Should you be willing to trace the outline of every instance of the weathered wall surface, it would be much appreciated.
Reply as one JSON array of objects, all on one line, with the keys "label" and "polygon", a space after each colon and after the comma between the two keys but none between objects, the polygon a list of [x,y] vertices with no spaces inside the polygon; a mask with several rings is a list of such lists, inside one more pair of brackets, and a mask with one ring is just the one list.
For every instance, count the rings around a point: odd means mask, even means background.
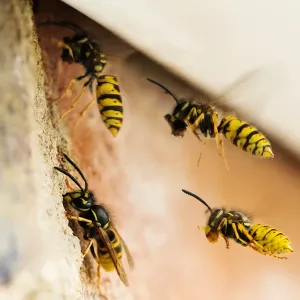
[{"label": "weathered wall surface", "polygon": [[[114,140],[101,121],[96,106],[75,126],[80,111],[92,96],[87,92],[78,105],[54,131],[51,125],[51,116],[55,119],[69,107],[80,86],[53,107],[48,105],[41,87],[41,64],[36,68],[37,57],[32,45],[29,12],[21,14],[20,7],[10,3],[1,14],[1,22],[7,25],[9,13],[17,17],[8,20],[28,24],[28,29],[13,36],[11,27],[1,26],[8,48],[1,48],[0,57],[3,63],[0,85],[3,92],[1,126],[4,130],[1,139],[1,197],[2,201],[1,222],[0,274],[3,284],[0,291],[0,299],[90,299],[94,298],[95,265],[89,254],[82,264],[79,241],[65,221],[61,195],[64,190],[64,178],[51,169],[57,164],[57,146],[67,151],[84,172],[99,202],[107,205],[113,216],[116,224],[131,250],[136,262],[136,270],[129,274],[131,289],[123,287],[115,274],[103,274],[103,282],[110,277],[111,283],[105,284],[107,295],[114,299],[196,299],[200,297],[212,299],[281,299],[285,296],[296,300],[299,292],[298,250],[300,246],[297,231],[299,224],[297,216],[300,192],[297,165],[288,164],[284,154],[275,150],[275,159],[264,161],[250,156],[226,142],[225,147],[230,172],[226,171],[223,161],[216,151],[215,141],[208,141],[206,146],[200,143],[189,133],[183,140],[172,137],[163,116],[173,108],[172,99],[144,79],[150,77],[162,82],[180,96],[195,94],[173,76],[129,47],[102,28],[57,1],[53,7],[48,3],[40,5],[36,19],[40,21],[46,18],[71,20],[88,29],[111,58],[111,64],[104,73],[118,75],[123,94],[125,114],[124,128]],[[222,239],[218,245],[211,245],[196,227],[206,223],[205,208],[181,192],[182,187],[202,195],[211,206],[224,205],[250,212],[256,222],[262,222],[282,230],[292,239],[295,252],[287,262],[260,255],[251,250],[232,243],[230,250],[226,250]],[[58,96],[69,80],[83,71],[81,67],[59,63],[59,49],[50,41],[51,37],[60,38],[67,34],[67,30],[50,27],[37,29],[43,53],[43,62],[47,70],[46,91],[48,98]],[[75,226],[73,232],[81,238],[81,231]],[[202,156],[200,167],[196,163],[201,150]]]}]

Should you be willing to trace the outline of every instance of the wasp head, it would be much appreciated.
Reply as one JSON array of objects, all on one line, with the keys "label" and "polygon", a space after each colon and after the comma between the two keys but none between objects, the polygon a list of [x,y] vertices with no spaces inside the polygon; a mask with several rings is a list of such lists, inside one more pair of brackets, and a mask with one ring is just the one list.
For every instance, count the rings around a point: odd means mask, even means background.
[{"label": "wasp head", "polygon": [[89,192],[86,192],[79,190],[78,191],[70,192],[63,195],[63,200],[69,203],[70,203],[73,208],[79,211],[88,211],[91,207],[93,204],[95,200],[93,193]]},{"label": "wasp head", "polygon": [[179,119],[174,117],[173,115],[167,114],[164,118],[168,123],[171,128],[172,131],[171,134],[177,137],[179,137],[177,136],[183,137],[187,129],[187,126],[185,122]]}]

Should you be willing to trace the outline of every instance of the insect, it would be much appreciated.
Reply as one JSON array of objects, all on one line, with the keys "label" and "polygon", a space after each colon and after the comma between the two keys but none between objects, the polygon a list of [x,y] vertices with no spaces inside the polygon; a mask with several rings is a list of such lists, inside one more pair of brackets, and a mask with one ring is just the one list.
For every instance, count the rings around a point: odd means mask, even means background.
[{"label": "insect", "polygon": [[200,140],[199,133],[200,132],[206,137],[215,138],[218,150],[219,150],[218,146],[221,145],[222,151],[221,156],[225,159],[224,146],[222,139],[222,135],[233,144],[243,150],[254,155],[266,158],[273,158],[274,156],[270,143],[265,136],[254,127],[239,119],[233,116],[225,116],[219,123],[219,116],[215,107],[210,105],[194,103],[183,99],[179,99],[169,90],[161,84],[152,79],[147,78],[148,81],[161,87],[165,92],[173,97],[176,103],[176,105],[172,113],[164,116],[171,128],[173,135],[183,137],[188,127],[190,128],[196,137]]},{"label": "insect", "polygon": [[289,253],[293,252],[291,243],[287,237],[281,232],[268,226],[258,224],[252,225],[248,217],[244,213],[232,210],[223,209],[212,209],[203,199],[191,192],[184,189],[182,189],[183,192],[197,199],[208,208],[208,210],[211,214],[205,227],[199,227],[199,229],[204,229],[206,236],[210,243],[217,243],[220,235],[224,238],[228,250],[230,248],[229,239],[232,239],[236,242],[244,246],[248,246],[259,253],[272,256],[281,259],[287,259],[287,257],[280,257],[275,254]]},{"label": "insect", "polygon": [[85,69],[85,74],[79,76],[71,80],[59,98],[52,100],[54,102],[62,98],[71,88],[74,83],[82,80],[87,79],[83,85],[81,92],[76,98],[70,107],[60,118],[54,125],[54,127],[71,111],[75,108],[78,102],[88,87],[93,94],[93,84],[103,71],[107,63],[106,55],[100,50],[100,46],[89,37],[87,33],[74,23],[63,21],[60,22],[46,21],[39,24],[40,25],[50,25],[66,27],[72,30],[75,34],[71,37],[64,37],[62,41],[57,42],[58,46],[62,48],[61,58],[64,62],[81,64]]},{"label": "insect", "polygon": [[84,238],[90,241],[84,252],[83,258],[90,250],[98,266],[97,269],[98,284],[97,285],[99,293],[102,297],[106,297],[100,292],[100,268],[101,266],[108,272],[116,270],[122,282],[127,286],[129,285],[126,273],[121,260],[125,250],[130,268],[133,268],[134,262],[129,250],[126,244],[114,226],[110,218],[110,215],[103,205],[96,205],[93,193],[88,190],[88,183],[79,167],[65,154],[63,154],[64,158],[70,163],[79,174],[84,182],[84,189],[80,184],[75,177],[70,174],[67,170],[57,167],[53,167],[58,171],[64,174],[69,178],[78,186],[79,190],[69,192],[63,195],[63,200],[71,205],[71,206],[81,213],[77,216],[66,214],[67,218],[79,221],[79,223],[84,229]]}]

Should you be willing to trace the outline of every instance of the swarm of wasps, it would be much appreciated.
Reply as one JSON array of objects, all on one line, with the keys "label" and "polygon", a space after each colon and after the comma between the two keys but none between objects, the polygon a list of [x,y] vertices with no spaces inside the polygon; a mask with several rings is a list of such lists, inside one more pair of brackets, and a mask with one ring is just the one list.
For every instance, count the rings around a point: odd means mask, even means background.
[{"label": "swarm of wasps", "polygon": [[[100,46],[94,41],[78,26],[69,22],[58,22],[46,21],[39,25],[50,25],[67,27],[74,32],[73,36],[64,37],[62,41],[58,41],[58,46],[62,48],[61,57],[63,62],[82,64],[86,73],[71,80],[65,90],[55,102],[64,96],[75,82],[86,80],[83,84],[81,92],[75,99],[71,106],[60,118],[55,125],[65,117],[77,104],[81,96],[86,92],[87,88],[94,94],[93,85],[96,81],[96,91],[93,100],[87,104],[81,113],[81,117],[93,103],[97,102],[101,118],[113,137],[117,136],[123,124],[123,105],[118,81],[115,75],[101,75],[107,62],[105,54],[100,50]],[[79,212],[79,216],[66,214],[66,218],[78,221],[84,232],[84,239],[89,242],[83,254],[85,257],[90,251],[98,266],[97,270],[98,282],[97,286],[101,297],[105,298],[100,289],[100,266],[108,272],[116,271],[121,281],[127,286],[130,285],[122,262],[123,255],[126,254],[129,267],[133,269],[134,261],[126,244],[110,219],[110,215],[103,205],[97,204],[94,195],[88,188],[88,183],[81,170],[67,155],[63,154],[64,158],[77,172],[85,184],[83,188],[80,182],[64,168],[55,167],[55,169],[69,178],[79,188],[63,194],[63,200]],[[168,89],[160,83],[152,79],[146,79],[161,88],[175,100],[176,106],[171,114],[166,114],[164,118],[170,126],[172,135],[182,138],[189,127],[194,135],[201,141],[200,135],[210,138],[215,139],[218,151],[220,145],[222,150],[221,155],[225,160],[224,151],[223,136],[234,145],[246,152],[264,158],[273,158],[274,156],[270,142],[258,129],[232,115],[228,115],[219,120],[218,110],[213,105],[194,103],[184,99],[180,100]],[[207,239],[212,243],[216,243],[221,235],[229,249],[229,238],[244,246],[248,246],[259,253],[265,255],[269,255],[279,259],[288,259],[279,255],[293,252],[291,243],[285,234],[271,227],[260,224],[252,224],[249,218],[242,212],[220,208],[212,209],[203,199],[191,192],[183,189],[183,192],[195,198],[205,205],[210,213],[207,225],[198,229],[204,229]]]}]

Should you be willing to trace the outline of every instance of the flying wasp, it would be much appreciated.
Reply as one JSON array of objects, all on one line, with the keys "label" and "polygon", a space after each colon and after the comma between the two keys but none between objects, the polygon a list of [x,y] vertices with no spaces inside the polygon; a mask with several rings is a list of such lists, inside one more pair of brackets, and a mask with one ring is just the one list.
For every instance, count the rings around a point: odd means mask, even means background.
[{"label": "flying wasp", "polygon": [[281,232],[271,227],[259,224],[252,225],[248,217],[244,213],[232,210],[220,209],[219,208],[213,209],[201,198],[193,193],[182,188],[183,192],[195,198],[205,205],[210,213],[211,214],[205,227],[197,227],[200,229],[204,229],[206,236],[210,243],[217,243],[220,235],[224,238],[228,250],[230,248],[229,239],[232,239],[236,242],[244,246],[248,246],[261,254],[272,256],[279,259],[287,259],[287,257],[276,256],[279,254],[290,253],[293,252],[290,240]]},{"label": "flying wasp", "polygon": [[218,146],[221,145],[222,151],[221,156],[225,159],[222,135],[233,144],[243,150],[254,155],[266,158],[270,158],[274,157],[270,143],[263,134],[259,132],[256,128],[233,116],[225,116],[219,124],[219,116],[215,107],[210,105],[205,104],[193,103],[184,99],[178,99],[171,91],[161,84],[154,80],[147,78],[150,82],[157,85],[174,98],[176,105],[172,113],[165,115],[165,118],[171,128],[171,133],[175,136],[179,136],[183,137],[188,127],[190,128],[196,137],[200,140],[199,133],[203,133],[204,137],[214,138],[216,141],[218,151],[219,150]]},{"label": "flying wasp", "polygon": [[[95,99],[101,96],[101,103],[98,102],[101,117],[107,127],[114,137],[117,135],[122,125],[123,115],[123,108],[119,85],[116,77],[111,75],[101,76],[100,75],[103,71],[107,63],[106,55],[101,51],[99,45],[89,38],[88,34],[85,32],[78,26],[72,23],[63,21],[59,22],[46,21],[39,25],[54,25],[67,27],[74,31],[74,35],[71,37],[64,37],[62,41],[58,41],[58,46],[62,47],[62,52],[61,57],[63,61],[70,63],[79,63],[85,68],[86,73],[71,80],[64,91],[59,98],[52,100],[54,102],[62,98],[71,88],[74,83],[82,80],[87,79],[80,93],[73,102],[70,107],[59,119],[54,125],[54,127],[69,113],[73,110],[88,87],[93,95],[94,99],[88,103],[80,114],[82,118],[88,109],[96,101]],[[93,83],[97,81],[96,94],[94,96],[93,87]],[[110,96],[105,98],[104,95]]]},{"label": "flying wasp", "polygon": [[53,167],[58,171],[62,173],[72,180],[80,190],[69,192],[63,195],[63,200],[71,205],[75,209],[81,213],[77,216],[66,214],[67,218],[79,221],[79,223],[84,229],[84,239],[89,240],[89,243],[84,252],[83,257],[90,251],[92,255],[97,263],[97,272],[98,282],[97,286],[99,293],[102,297],[107,298],[101,293],[100,286],[100,266],[107,272],[116,271],[121,281],[127,286],[129,285],[127,276],[121,260],[125,251],[130,268],[132,269],[134,265],[134,261],[126,244],[123,239],[114,226],[110,218],[110,215],[103,205],[96,205],[94,194],[88,190],[88,183],[82,172],[76,164],[65,154],[63,154],[64,158],[71,164],[78,173],[84,182],[84,189],[80,184],[75,177],[70,174],[67,170],[57,167]]}]

